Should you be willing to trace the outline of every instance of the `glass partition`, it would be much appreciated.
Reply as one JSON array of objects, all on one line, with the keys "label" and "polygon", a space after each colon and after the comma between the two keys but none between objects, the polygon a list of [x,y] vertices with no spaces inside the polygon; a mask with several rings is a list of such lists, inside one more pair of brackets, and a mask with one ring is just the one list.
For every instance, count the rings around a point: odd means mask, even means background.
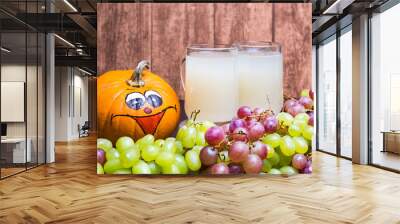
[{"label": "glass partition", "polygon": [[[1,102],[0,109],[1,133],[0,156],[0,177],[1,179],[37,166],[37,165],[45,163],[45,70],[45,60],[46,56],[45,47],[46,42],[44,34],[13,17],[13,13],[7,14],[0,12],[0,37],[1,55],[0,60]],[[30,13],[38,13],[43,8],[38,5],[40,1],[30,1],[27,6],[27,1],[19,1],[15,13],[22,15],[27,12]],[[10,7],[16,5],[11,3],[1,1],[0,6]]]},{"label": "glass partition", "polygon": [[398,54],[400,51],[400,43],[399,45],[400,34],[396,28],[400,19],[400,4],[399,4],[379,14],[374,15],[371,20],[372,59],[371,88],[371,96],[370,100],[371,108],[370,116],[371,126],[371,160],[372,164],[395,170],[400,171],[400,105],[399,101],[400,91],[400,64],[398,58]]},{"label": "glass partition", "polygon": [[336,84],[336,40],[335,36],[325,42],[319,45],[318,52],[318,112],[318,149],[327,152],[336,154]]},{"label": "glass partition", "polygon": [[353,157],[352,156],[352,37],[351,26],[343,31],[340,37],[340,147],[340,155],[349,158]]}]

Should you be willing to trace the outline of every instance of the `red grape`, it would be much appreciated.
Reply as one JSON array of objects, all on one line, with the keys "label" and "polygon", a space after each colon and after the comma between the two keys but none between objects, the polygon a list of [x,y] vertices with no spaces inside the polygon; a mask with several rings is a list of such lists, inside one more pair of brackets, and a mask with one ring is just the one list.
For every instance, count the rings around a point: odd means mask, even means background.
[{"label": "red grape", "polygon": [[308,97],[303,96],[297,101],[304,106],[304,108],[308,109],[312,109],[313,107],[313,101],[312,99]]},{"label": "red grape", "polygon": [[211,174],[228,174],[230,173],[229,170],[228,166],[224,163],[216,163],[218,164],[214,164],[211,168]]},{"label": "red grape", "polygon": [[292,166],[297,169],[300,170],[304,169],[305,168],[307,164],[307,160],[306,156],[305,156],[302,154],[295,154],[292,159]]},{"label": "red grape", "polygon": [[283,111],[287,112],[289,109],[290,108],[296,104],[297,102],[298,101],[294,99],[290,99],[288,100],[287,100],[284,102]]},{"label": "red grape", "polygon": [[253,109],[252,114],[255,115],[259,115],[265,111],[261,108],[257,107]]},{"label": "red grape", "polygon": [[246,106],[241,106],[238,110],[237,112],[237,116],[240,118],[244,118],[250,116],[252,113],[252,111],[250,107]]},{"label": "red grape", "polygon": [[312,172],[312,166],[307,166],[300,172],[306,174],[311,174]]},{"label": "red grape", "polygon": [[243,163],[243,167],[246,173],[251,174],[257,174],[262,170],[263,162],[258,155],[252,154],[251,153]]},{"label": "red grape", "polygon": [[241,162],[245,160],[249,154],[249,147],[246,143],[239,141],[235,141],[230,147],[229,154],[229,158],[234,162]]},{"label": "red grape", "polygon": [[229,124],[225,124],[221,126],[224,131],[224,133],[228,134],[230,131],[229,129],[230,125]]},{"label": "red grape", "polygon": [[218,156],[218,152],[214,147],[208,146],[206,146],[202,148],[200,152],[200,158],[202,165],[209,166],[213,165],[217,162]]},{"label": "red grape", "polygon": [[255,122],[255,123],[248,127],[248,135],[250,140],[253,141],[254,141],[260,138],[264,135],[265,130],[264,127],[261,123],[257,122]]},{"label": "red grape", "polygon": [[250,150],[252,154],[254,154],[258,155],[261,159],[265,159],[267,157],[268,151],[266,150],[268,150],[266,145],[260,141],[256,141],[252,143],[252,148]]},{"label": "red grape", "polygon": [[97,149],[97,162],[101,164],[101,165],[105,165],[104,164],[106,160],[105,155],[105,151],[102,149]]},{"label": "red grape", "polygon": [[305,112],[305,109],[303,105],[299,103],[297,103],[292,106],[288,108],[287,112],[293,116],[294,118],[297,114]]},{"label": "red grape", "polygon": [[248,133],[247,129],[242,127],[239,127],[235,129],[232,133],[232,139],[236,141],[241,141],[245,142],[248,141]]},{"label": "red grape", "polygon": [[255,118],[250,118],[246,119],[246,127],[248,128],[258,122]]},{"label": "red grape", "polygon": [[225,137],[225,134],[224,129],[218,126],[213,126],[206,131],[205,135],[205,139],[209,145],[217,145],[223,141]]},{"label": "red grape", "polygon": [[311,110],[311,112],[307,114],[309,115],[308,125],[313,126],[314,126],[314,114]]},{"label": "red grape", "polygon": [[233,163],[231,163],[228,165],[229,169],[229,173],[232,174],[240,174],[244,173],[243,167],[239,164]]},{"label": "red grape", "polygon": [[240,127],[246,127],[246,122],[244,120],[240,119],[234,119],[230,122],[229,127],[229,131],[232,132],[237,128]]},{"label": "red grape", "polygon": [[272,133],[276,132],[278,125],[278,121],[275,116],[269,116],[271,117],[267,117],[263,123],[264,127],[266,133]]}]

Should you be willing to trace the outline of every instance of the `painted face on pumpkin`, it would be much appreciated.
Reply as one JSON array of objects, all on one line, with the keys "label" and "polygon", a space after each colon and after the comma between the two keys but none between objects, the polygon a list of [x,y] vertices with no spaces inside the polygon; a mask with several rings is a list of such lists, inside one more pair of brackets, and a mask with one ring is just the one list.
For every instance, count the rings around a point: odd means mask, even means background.
[{"label": "painted face on pumpkin", "polygon": [[[145,134],[154,134],[157,129],[159,124],[163,117],[165,113],[168,109],[174,109],[176,112],[176,105],[168,105],[163,107],[163,99],[161,95],[157,91],[153,90],[148,90],[143,93],[139,92],[132,92],[126,95],[125,102],[126,106],[130,109],[132,109],[134,114],[116,114],[112,116],[112,119],[119,117],[128,117],[134,119],[140,127]],[[136,115],[138,114],[144,114],[142,115]]]}]

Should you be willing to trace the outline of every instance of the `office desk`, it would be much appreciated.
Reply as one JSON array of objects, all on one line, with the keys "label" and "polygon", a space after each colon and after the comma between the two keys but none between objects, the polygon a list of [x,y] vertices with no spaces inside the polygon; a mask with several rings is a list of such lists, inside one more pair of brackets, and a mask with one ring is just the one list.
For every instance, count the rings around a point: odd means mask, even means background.
[{"label": "office desk", "polygon": [[381,152],[390,152],[398,154],[400,154],[400,133],[399,131],[393,132],[395,131],[383,131],[383,151]]},{"label": "office desk", "polygon": [[[2,152],[1,153],[2,159],[6,159],[6,163],[20,163],[31,162],[31,145],[32,143],[30,138],[29,137],[25,143],[25,138],[4,138],[6,139],[1,139],[1,148]],[[28,143],[26,149],[26,155],[25,152],[25,148],[26,142]]]}]

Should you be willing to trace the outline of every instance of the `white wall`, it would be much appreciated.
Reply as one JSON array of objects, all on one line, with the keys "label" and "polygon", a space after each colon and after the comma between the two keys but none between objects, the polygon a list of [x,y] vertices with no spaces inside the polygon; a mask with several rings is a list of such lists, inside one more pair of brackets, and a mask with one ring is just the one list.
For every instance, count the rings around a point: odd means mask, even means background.
[{"label": "white wall", "polygon": [[55,124],[56,126],[55,141],[68,141],[76,139],[79,137],[78,129],[78,125],[83,125],[88,119],[88,78],[81,72],[75,68],[67,67],[56,67],[55,76],[56,76],[55,91]]}]

